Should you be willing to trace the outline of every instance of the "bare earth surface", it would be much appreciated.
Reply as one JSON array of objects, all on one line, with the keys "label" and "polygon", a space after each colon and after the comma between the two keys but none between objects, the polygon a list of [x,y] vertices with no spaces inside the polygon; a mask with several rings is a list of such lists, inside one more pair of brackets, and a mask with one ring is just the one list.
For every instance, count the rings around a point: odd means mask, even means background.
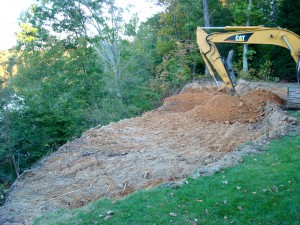
[{"label": "bare earth surface", "polygon": [[[24,173],[12,186],[4,206],[0,208],[0,224],[31,224],[35,216],[64,207],[71,208],[80,207],[102,197],[121,197],[139,189],[145,189],[158,185],[175,185],[188,176],[196,177],[205,174],[210,174],[226,166],[231,166],[240,161],[243,155],[258,152],[256,145],[264,146],[270,139],[284,135],[295,127],[296,120],[288,116],[280,107],[286,98],[287,84],[252,83],[240,81],[237,87],[239,96],[234,97],[218,92],[211,84],[194,82],[186,86],[180,94],[166,99],[162,107],[146,113],[138,118],[128,119],[102,127],[90,129],[79,138],[62,146],[58,151],[40,161],[35,168]],[[250,142],[254,144],[242,145]]]}]

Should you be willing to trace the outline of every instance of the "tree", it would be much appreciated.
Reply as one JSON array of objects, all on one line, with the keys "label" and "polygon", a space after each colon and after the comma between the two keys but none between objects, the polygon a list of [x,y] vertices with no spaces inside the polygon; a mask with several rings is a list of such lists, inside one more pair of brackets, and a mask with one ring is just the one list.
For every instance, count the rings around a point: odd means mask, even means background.
[{"label": "tree", "polygon": [[[203,8],[204,20],[205,27],[210,27],[210,19],[209,12],[208,1],[206,0],[202,0],[203,4]],[[205,70],[205,74],[206,76],[210,76],[210,74],[206,65]]]},{"label": "tree", "polygon": [[278,25],[287,29],[289,29],[294,32],[300,35],[300,26],[299,28],[300,19],[299,15],[300,11],[300,1],[296,0],[282,0],[282,1],[278,8],[279,13],[278,14],[279,19],[278,20]]},{"label": "tree", "polygon": [[85,39],[79,39],[74,43],[67,43],[50,36],[44,38],[42,45],[39,38],[28,39],[26,35],[40,36],[36,34],[30,34],[24,31],[20,42],[22,50],[11,56],[3,67],[7,69],[7,74],[14,74],[1,89],[0,127],[1,131],[0,154],[0,178],[10,183],[16,177],[44,155],[54,151],[68,140],[79,135],[85,130],[95,125],[109,123],[112,119],[108,117],[109,113],[104,113],[102,99],[107,93],[104,89],[104,82],[101,78],[103,71],[92,48],[88,47]]},{"label": "tree", "polygon": [[[248,50],[248,46],[249,45],[245,44],[243,46],[243,77],[245,77],[248,73],[248,56],[247,58]],[[252,6],[252,0],[249,0],[247,10],[248,13],[247,14],[246,26],[250,26],[250,13]]]},{"label": "tree", "polygon": [[[124,27],[125,27],[122,17],[122,9],[117,7],[116,6],[114,1],[108,0],[75,0],[70,2],[69,0],[42,0],[33,7],[31,13],[27,14],[27,18],[30,23],[41,30],[46,28],[58,33],[63,33],[68,34],[68,39],[75,41],[80,36],[85,37],[87,41],[97,53],[99,57],[99,62],[103,63],[106,71],[107,72],[112,74],[114,82],[112,83],[110,88],[114,89],[119,102],[120,107],[123,107],[122,78],[124,69],[128,66],[129,60],[124,55],[122,44],[125,33]],[[46,27],[45,24],[49,25]]]},{"label": "tree", "polygon": [[[230,9],[233,20],[232,25],[241,26],[248,26],[253,25],[268,24],[270,20],[271,10],[271,6],[270,2],[265,1],[261,0],[254,1],[250,0],[246,1],[240,0],[232,0],[228,2],[227,7]],[[249,46],[245,44],[242,49],[238,47],[238,55],[241,55],[242,57],[241,63],[238,63],[242,66],[240,68],[242,71],[242,76],[244,77],[249,74],[249,69],[251,62],[251,58],[253,59],[256,52],[254,49],[257,47],[253,46]]]},{"label": "tree", "polygon": [[15,147],[16,138],[19,134],[18,130],[15,127],[17,119],[15,115],[18,114],[18,110],[20,109],[22,99],[14,94],[11,85],[11,81],[13,77],[14,73],[14,68],[15,64],[14,57],[9,54],[7,60],[1,63],[3,68],[5,68],[6,74],[1,84],[0,93],[1,98],[0,105],[0,129],[1,133],[0,138],[0,155],[2,155],[0,162],[3,166],[4,171],[0,171],[0,177],[5,175],[5,169],[4,169],[7,158],[13,166],[13,170],[17,178],[20,174],[20,149],[16,148]]},{"label": "tree", "polygon": [[206,0],[202,0],[203,4],[203,8],[204,20],[205,27],[210,27],[210,23],[209,8],[208,1]]},{"label": "tree", "polygon": [[[277,25],[283,28],[288,29],[294,32],[300,36],[300,26],[299,28],[300,20],[300,1],[296,0],[283,0],[277,2]],[[272,62],[272,69],[274,72],[274,76],[276,76],[283,80],[290,81],[296,81],[295,70],[295,63],[291,57],[289,50],[276,47],[274,47],[270,53],[270,58]]]},{"label": "tree", "polygon": [[277,20],[277,0],[273,0],[272,3],[272,22],[276,24]]}]

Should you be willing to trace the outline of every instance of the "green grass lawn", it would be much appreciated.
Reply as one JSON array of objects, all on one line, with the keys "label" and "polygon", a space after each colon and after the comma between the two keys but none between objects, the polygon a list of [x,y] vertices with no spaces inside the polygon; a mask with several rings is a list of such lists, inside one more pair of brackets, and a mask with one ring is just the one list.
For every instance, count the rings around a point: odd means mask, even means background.
[{"label": "green grass lawn", "polygon": [[[176,189],[168,188],[156,188],[149,190],[139,191],[121,200],[105,199],[97,201],[81,209],[69,210],[62,210],[58,212],[46,215],[36,220],[34,224],[135,224],[139,225],[150,224],[272,224],[300,224],[300,135],[296,134],[283,137],[279,140],[272,141],[265,153],[246,157],[244,162],[233,168],[229,168],[212,176],[203,177],[195,179],[188,179],[188,183]],[[293,116],[300,118],[300,112],[294,112]],[[112,211],[110,215],[106,213]]]}]

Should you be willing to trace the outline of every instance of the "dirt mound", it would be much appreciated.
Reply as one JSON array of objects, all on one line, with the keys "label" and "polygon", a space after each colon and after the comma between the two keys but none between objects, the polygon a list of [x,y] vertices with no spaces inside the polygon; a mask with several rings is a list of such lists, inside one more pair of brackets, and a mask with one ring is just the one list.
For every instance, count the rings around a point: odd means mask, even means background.
[{"label": "dirt mound", "polygon": [[261,143],[285,134],[296,121],[292,118],[287,116],[279,107],[283,100],[271,92],[260,89],[249,88],[249,84],[239,84],[238,88],[243,91],[243,87],[250,89],[240,97],[234,97],[218,92],[210,85],[195,82],[186,86],[181,94],[166,99],[162,107],[147,113],[138,118],[128,119],[102,127],[90,129],[79,138],[63,146],[56,152],[40,161],[35,168],[23,174],[14,184],[11,189],[5,205],[0,208],[0,224],[10,224],[14,222],[30,224],[33,218],[43,213],[63,207],[72,208],[79,207],[102,197],[121,197],[136,190],[148,188],[163,182],[180,180],[194,173],[199,168],[208,168],[212,165],[218,164],[222,158],[226,158],[226,165],[230,165],[228,155],[244,143],[248,142]]},{"label": "dirt mound", "polygon": [[236,122],[245,123],[249,122],[252,123],[256,122],[262,119],[264,115],[264,108],[268,101],[280,105],[284,104],[284,100],[270,91],[262,90],[252,91],[240,97],[238,96],[231,96],[227,94],[214,91],[214,92],[202,90],[198,92],[192,90],[186,89],[186,91],[179,95],[168,98],[164,101],[163,109],[164,109],[170,112],[185,112],[190,111],[190,116],[202,121],[219,122],[232,123]]}]

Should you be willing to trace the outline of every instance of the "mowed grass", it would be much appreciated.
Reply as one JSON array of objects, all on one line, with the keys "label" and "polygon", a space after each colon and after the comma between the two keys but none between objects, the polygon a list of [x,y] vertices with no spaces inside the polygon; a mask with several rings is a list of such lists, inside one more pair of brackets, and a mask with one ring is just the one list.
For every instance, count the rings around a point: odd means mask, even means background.
[{"label": "mowed grass", "polygon": [[[244,158],[244,162],[233,168],[225,169],[221,172],[211,176],[194,179],[188,179],[186,184],[176,189],[170,188],[156,188],[149,190],[139,191],[121,200],[105,199],[95,202],[81,209],[69,210],[62,210],[58,212],[46,215],[36,220],[33,224],[141,224],[256,224],[300,224],[300,135],[296,133],[271,142],[265,153]],[[294,112],[294,116],[300,117],[300,112]]]}]

